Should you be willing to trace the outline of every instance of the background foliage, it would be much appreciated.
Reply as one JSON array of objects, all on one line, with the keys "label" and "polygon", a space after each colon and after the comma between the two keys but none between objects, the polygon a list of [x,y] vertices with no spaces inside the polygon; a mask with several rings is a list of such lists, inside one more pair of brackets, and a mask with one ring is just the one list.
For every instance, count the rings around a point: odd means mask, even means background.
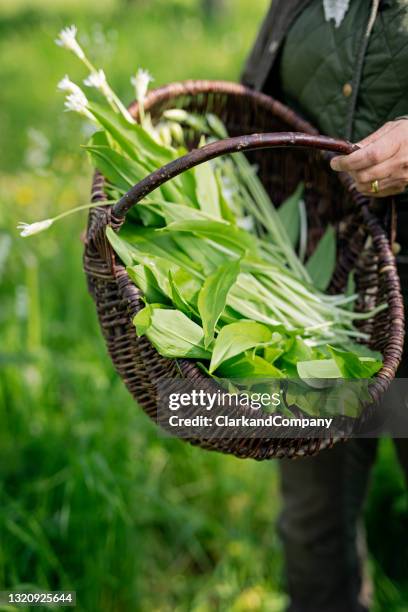
[{"label": "background foliage", "polygon": [[[142,65],[154,74],[157,84],[185,78],[238,78],[239,69],[267,4],[267,0],[224,0],[218,13],[215,4],[189,0],[4,0],[0,8],[0,137],[0,294],[0,588],[16,588],[27,585],[53,589],[77,589],[80,611],[169,610],[204,612],[216,610],[281,612],[284,608],[281,550],[274,530],[279,503],[276,463],[257,464],[203,452],[176,441],[160,439],[154,426],[137,409],[113,371],[103,345],[81,268],[83,215],[73,216],[41,236],[24,240],[17,238],[16,222],[39,220],[89,200],[90,167],[79,147],[87,132],[76,117],[62,113],[62,96],[55,91],[57,81],[66,73],[78,81],[86,76],[75,59],[52,43],[61,27],[75,22],[96,63],[103,65],[117,91],[126,102],[131,98],[129,75]],[[385,444],[368,507],[372,566],[377,581],[377,611],[408,611],[401,542],[407,522],[407,499],[390,445]],[[209,13],[203,8],[214,4]]]}]

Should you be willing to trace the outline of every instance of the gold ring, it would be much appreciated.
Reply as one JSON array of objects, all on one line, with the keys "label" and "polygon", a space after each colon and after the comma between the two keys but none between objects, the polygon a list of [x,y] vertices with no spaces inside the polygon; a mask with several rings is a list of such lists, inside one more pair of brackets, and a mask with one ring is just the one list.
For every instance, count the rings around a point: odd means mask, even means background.
[{"label": "gold ring", "polygon": [[378,180],[373,180],[371,184],[371,192],[374,193],[378,193],[379,191],[379,184]]}]

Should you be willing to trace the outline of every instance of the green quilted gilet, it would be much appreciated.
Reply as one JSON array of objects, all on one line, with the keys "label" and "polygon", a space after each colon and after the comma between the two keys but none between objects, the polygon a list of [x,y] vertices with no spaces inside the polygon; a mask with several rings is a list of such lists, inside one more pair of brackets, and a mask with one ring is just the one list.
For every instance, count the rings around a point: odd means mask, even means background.
[{"label": "green quilted gilet", "polygon": [[350,109],[352,84],[358,57],[366,30],[372,4],[369,0],[351,0],[349,9],[340,27],[336,28],[333,22],[325,22],[322,0],[312,0],[295,21],[286,37],[282,50],[280,66],[280,79],[284,101],[307,118],[325,134],[343,138],[350,136],[352,141],[358,141],[379,127],[387,121],[408,113],[408,0],[387,0],[382,2],[368,43],[353,117],[351,134],[346,134],[346,124]]}]

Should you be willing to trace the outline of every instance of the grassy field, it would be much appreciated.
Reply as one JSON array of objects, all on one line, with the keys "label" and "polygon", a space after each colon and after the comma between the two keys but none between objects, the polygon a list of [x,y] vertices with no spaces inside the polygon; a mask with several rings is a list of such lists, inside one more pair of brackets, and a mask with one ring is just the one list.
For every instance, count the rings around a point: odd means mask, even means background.
[{"label": "grassy field", "polygon": [[[3,0],[0,10],[0,76],[2,84],[0,114],[0,296],[0,589],[31,585],[45,589],[76,589],[79,611],[183,611],[281,612],[284,608],[281,550],[274,530],[279,503],[276,465],[245,462],[204,452],[181,443],[158,438],[155,428],[135,405],[114,372],[105,351],[81,267],[82,247],[80,237],[87,218],[83,215],[73,216],[40,236],[22,241],[14,228],[18,221],[36,221],[88,201],[91,169],[79,146],[87,138],[79,119],[62,112],[63,99],[55,85],[66,72],[77,81],[87,76],[75,60],[52,43],[61,26],[75,22],[96,63],[103,65],[124,101],[132,99],[129,75],[142,65],[154,74],[157,84],[184,78],[236,78],[268,0],[234,0],[219,19],[209,23],[202,18],[196,0],[86,0]],[[406,499],[389,446],[385,446],[367,517],[374,532],[385,529],[385,536],[372,538],[378,589],[377,612],[402,612],[407,609],[402,583],[386,578],[385,571],[393,575],[384,538],[401,537],[392,522],[407,519]],[[382,519],[388,511],[389,521],[385,526]]]}]

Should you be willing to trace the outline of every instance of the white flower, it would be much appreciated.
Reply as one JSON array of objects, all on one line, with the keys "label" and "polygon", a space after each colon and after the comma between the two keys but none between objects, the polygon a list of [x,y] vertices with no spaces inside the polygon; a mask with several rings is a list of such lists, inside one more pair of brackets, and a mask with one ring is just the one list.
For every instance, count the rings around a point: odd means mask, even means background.
[{"label": "white flower", "polygon": [[147,70],[140,68],[135,76],[130,79],[132,85],[134,86],[137,100],[143,104],[148,90],[149,85],[154,79]]},{"label": "white flower", "polygon": [[77,29],[75,25],[71,25],[70,27],[67,27],[60,31],[58,38],[55,41],[57,45],[67,49],[71,51],[76,55],[82,60],[86,57],[82,49],[76,39]]},{"label": "white flower", "polygon": [[88,108],[88,100],[86,96],[79,87],[79,91],[69,94],[66,98],[64,105],[65,105],[66,111],[71,111],[76,112],[85,116],[92,119],[93,117]]},{"label": "white flower", "polygon": [[102,91],[106,91],[107,86],[107,82],[105,74],[103,70],[104,69],[100,69],[91,73],[87,78],[83,81],[86,86],[95,88]]},{"label": "white flower", "polygon": [[46,219],[42,221],[29,224],[21,222],[17,225],[17,229],[20,230],[20,236],[25,237],[36,234],[49,228],[53,223],[55,219]]},{"label": "white flower", "polygon": [[62,91],[67,92],[70,94],[79,94],[83,93],[79,86],[72,82],[68,76],[69,75],[65,75],[63,79],[58,83],[57,88],[58,90]]}]

